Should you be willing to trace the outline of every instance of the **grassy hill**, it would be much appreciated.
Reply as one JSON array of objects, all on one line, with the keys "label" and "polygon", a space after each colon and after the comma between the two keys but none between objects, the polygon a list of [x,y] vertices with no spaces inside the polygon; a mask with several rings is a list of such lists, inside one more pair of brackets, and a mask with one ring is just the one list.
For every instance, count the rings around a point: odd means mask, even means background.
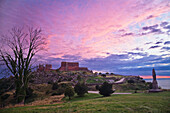
[{"label": "grassy hill", "polygon": [[109,97],[102,97],[101,95],[97,94],[88,94],[87,93],[85,97],[75,97],[70,101],[69,102],[68,98],[63,99],[64,103],[56,104],[43,105],[35,106],[28,106],[12,108],[1,109],[0,112],[3,113],[51,113],[69,113],[73,112],[78,113],[99,113],[97,112],[104,113],[114,113],[118,112],[133,113],[153,113],[151,112],[158,113],[169,113],[170,111],[170,91],[165,91],[167,92],[153,93],[140,93],[125,95],[113,95]]}]

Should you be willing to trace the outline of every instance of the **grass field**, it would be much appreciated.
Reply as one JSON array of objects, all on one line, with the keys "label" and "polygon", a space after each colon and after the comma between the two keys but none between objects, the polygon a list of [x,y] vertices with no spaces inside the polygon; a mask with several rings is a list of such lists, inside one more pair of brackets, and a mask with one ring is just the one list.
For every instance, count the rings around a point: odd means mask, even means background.
[{"label": "grass field", "polygon": [[132,113],[170,113],[170,91],[166,91],[168,92],[152,93],[139,93],[127,95],[113,95],[109,97],[102,97],[101,95],[97,94],[88,94],[87,93],[85,97],[74,97],[73,99],[69,101],[68,98],[63,99],[64,103],[60,104],[47,105],[31,106],[12,108],[0,109],[0,113],[42,113],[40,112],[47,113],[73,113],[71,112],[80,113],[106,113]]}]

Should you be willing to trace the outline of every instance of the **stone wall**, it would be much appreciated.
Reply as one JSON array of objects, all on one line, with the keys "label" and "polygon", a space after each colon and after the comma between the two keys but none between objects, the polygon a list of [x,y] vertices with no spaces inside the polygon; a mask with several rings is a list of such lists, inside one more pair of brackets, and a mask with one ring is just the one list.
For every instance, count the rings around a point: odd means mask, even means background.
[{"label": "stone wall", "polygon": [[84,67],[79,67],[79,63],[77,62],[61,62],[61,67],[58,69],[61,71],[89,71],[88,68]]},{"label": "stone wall", "polygon": [[38,66],[37,72],[38,71],[48,71],[52,70],[52,65],[50,64],[46,64],[45,66],[41,64]]}]

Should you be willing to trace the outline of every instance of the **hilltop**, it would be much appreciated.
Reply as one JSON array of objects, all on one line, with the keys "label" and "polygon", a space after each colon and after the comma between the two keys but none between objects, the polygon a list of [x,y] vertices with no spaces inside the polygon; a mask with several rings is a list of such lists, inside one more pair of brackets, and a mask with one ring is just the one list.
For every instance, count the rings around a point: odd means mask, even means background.
[{"label": "hilltop", "polygon": [[[99,87],[105,82],[112,84],[114,92],[132,92],[130,93],[144,92],[149,89],[151,88],[151,83],[146,82],[139,76],[127,76],[111,73],[94,73],[87,68],[85,67],[79,67],[79,63],[62,62],[60,68],[58,69],[52,69],[52,65],[48,64],[44,65],[39,65],[38,69],[32,73],[31,77],[29,81],[29,85],[27,90],[26,103],[28,105],[32,105],[51,104],[58,103],[62,102],[63,95],[65,91],[66,86],[70,86],[74,87],[78,82],[80,78],[87,86],[89,91],[96,91],[98,86]],[[14,80],[15,78],[11,76],[12,77],[0,79],[0,93],[1,107],[8,106],[11,104],[14,105],[16,104],[15,95],[15,85]]]},{"label": "hilltop", "polygon": [[[137,90],[140,92],[149,89],[150,85],[150,83],[146,83],[143,79],[138,76],[127,76],[119,75],[111,73],[104,73],[106,74],[87,72],[89,71],[67,71],[51,70],[49,71],[37,71],[33,72],[31,80],[29,82],[29,91],[27,91],[31,94],[27,97],[26,102],[28,104],[33,104],[37,103],[42,104],[53,104],[57,102],[62,102],[62,100],[63,96],[60,96],[64,93],[63,91],[65,84],[70,84],[68,85],[74,86],[78,81],[77,79],[79,75],[83,80],[84,80],[88,87],[88,90],[92,90],[95,91],[97,85],[101,85],[102,83],[106,81],[112,84],[113,84],[113,88],[118,92],[136,92]],[[14,84],[14,80],[13,76],[8,78],[4,78],[0,80],[1,90],[0,95],[1,93],[1,106],[5,106],[11,104],[15,104],[15,99],[14,94],[15,96],[15,92],[14,88],[15,88]],[[54,88],[56,83],[58,88]],[[58,100],[55,100],[53,96],[57,96],[55,98]],[[50,101],[47,102],[46,99]],[[117,82],[117,81],[121,81],[122,82]],[[51,98],[52,99],[47,99],[47,98]]]}]

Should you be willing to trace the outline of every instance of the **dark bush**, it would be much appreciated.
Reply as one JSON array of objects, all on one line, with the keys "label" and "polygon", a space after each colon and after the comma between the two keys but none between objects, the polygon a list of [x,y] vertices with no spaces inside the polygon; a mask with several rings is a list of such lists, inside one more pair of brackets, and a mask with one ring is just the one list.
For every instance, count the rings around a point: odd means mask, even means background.
[{"label": "dark bush", "polygon": [[32,90],[29,86],[26,91],[26,99],[32,96],[33,96],[33,88]]},{"label": "dark bush", "polygon": [[49,81],[48,80],[48,84],[53,84],[53,82]]},{"label": "dark bush", "polygon": [[46,92],[46,94],[47,96],[50,92],[48,89]]},{"label": "dark bush", "polygon": [[134,80],[130,79],[129,81],[128,79],[128,83],[134,83]]},{"label": "dark bush", "polygon": [[1,97],[1,98],[3,101],[7,99],[10,95],[11,94],[6,94]]},{"label": "dark bush", "polygon": [[106,77],[106,74],[102,74],[101,76]]},{"label": "dark bush", "polygon": [[61,95],[64,94],[65,90],[65,88],[61,87],[60,86],[57,90],[57,95]]},{"label": "dark bush", "polygon": [[69,85],[65,83],[61,83],[63,84],[60,84],[60,87],[64,88],[64,89]]},{"label": "dark bush", "polygon": [[11,76],[11,78],[4,78],[0,79],[0,95],[1,95],[6,92],[7,92],[15,88],[14,80]]},{"label": "dark bush", "polygon": [[71,76],[69,79],[68,77],[68,81],[71,81],[72,80]]},{"label": "dark bush", "polygon": [[78,81],[80,82],[82,79],[80,75],[78,75],[77,78]]},{"label": "dark bush", "polygon": [[33,83],[35,81],[33,80],[29,80],[30,83]]},{"label": "dark bush", "polygon": [[0,95],[1,95],[6,92],[4,90],[0,90]]},{"label": "dark bush", "polygon": [[57,82],[55,83],[53,83],[52,90],[54,90],[58,89],[59,86]]},{"label": "dark bush", "polygon": [[58,91],[54,93],[52,93],[52,96],[56,95],[60,95],[64,94],[65,90],[64,88],[60,87],[56,90]]},{"label": "dark bush", "polygon": [[110,84],[106,82],[105,81],[99,89],[99,93],[104,96],[110,96],[114,91],[112,89],[112,84]]},{"label": "dark bush", "polygon": [[69,86],[65,89],[65,93],[64,94],[66,98],[68,96],[70,100],[72,96],[73,97],[75,93],[73,88],[70,86]]},{"label": "dark bush", "polygon": [[60,95],[57,93],[52,93],[51,96]]},{"label": "dark bush", "polygon": [[96,90],[99,90],[100,86],[99,88],[99,85],[96,85],[95,89],[96,87]]},{"label": "dark bush", "polygon": [[145,80],[140,81],[143,83],[145,83]]},{"label": "dark bush", "polygon": [[88,93],[88,87],[84,84],[86,83],[79,83],[79,82],[75,85],[74,90],[77,94],[77,95],[82,96],[84,96],[85,93]]}]

